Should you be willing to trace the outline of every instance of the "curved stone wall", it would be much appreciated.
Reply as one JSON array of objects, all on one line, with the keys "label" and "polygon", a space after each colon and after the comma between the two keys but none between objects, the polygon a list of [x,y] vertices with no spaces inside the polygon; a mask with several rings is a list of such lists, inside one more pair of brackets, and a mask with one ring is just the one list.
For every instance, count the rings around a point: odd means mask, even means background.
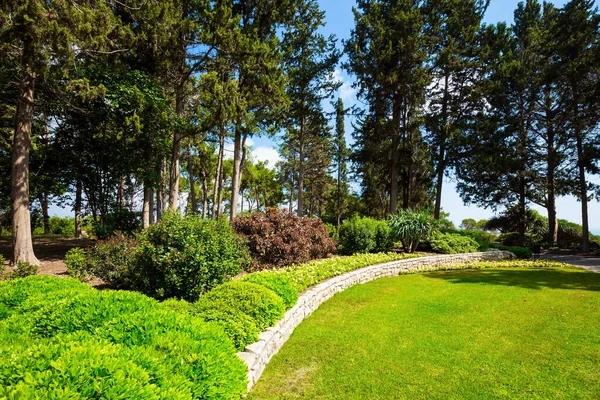
[{"label": "curved stone wall", "polygon": [[374,265],[343,274],[317,284],[301,294],[296,305],[285,313],[283,318],[273,327],[268,329],[259,335],[259,341],[247,346],[244,351],[237,354],[248,365],[248,391],[257,382],[269,361],[274,356],[287,340],[298,325],[324,302],[329,299],[335,294],[357,284],[365,283],[383,277],[390,277],[410,273],[435,270],[446,266],[457,265],[457,266],[480,261],[496,261],[514,258],[513,253],[501,251],[487,251],[489,252],[452,255],[443,255],[409,259]]}]

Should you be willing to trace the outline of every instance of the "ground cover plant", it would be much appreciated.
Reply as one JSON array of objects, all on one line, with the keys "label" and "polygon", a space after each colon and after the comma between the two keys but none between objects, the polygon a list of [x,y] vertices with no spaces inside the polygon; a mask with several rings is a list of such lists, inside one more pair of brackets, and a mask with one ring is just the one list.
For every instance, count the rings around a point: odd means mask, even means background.
[{"label": "ground cover plant", "polygon": [[400,276],[355,286],[329,300],[298,327],[288,342],[272,360],[249,397],[255,399],[329,398],[514,398],[595,398],[600,390],[597,374],[600,356],[600,340],[596,333],[600,328],[600,275],[554,263],[517,261],[489,262],[462,266],[469,269]]},{"label": "ground cover plant", "polygon": [[235,349],[223,331],[217,326],[187,313],[182,313],[141,294],[123,291],[100,291],[72,279],[37,276],[0,283],[0,398],[35,398],[42,392],[45,398],[80,398],[193,399],[216,398],[232,399],[241,398],[246,388],[246,366],[235,356]]}]

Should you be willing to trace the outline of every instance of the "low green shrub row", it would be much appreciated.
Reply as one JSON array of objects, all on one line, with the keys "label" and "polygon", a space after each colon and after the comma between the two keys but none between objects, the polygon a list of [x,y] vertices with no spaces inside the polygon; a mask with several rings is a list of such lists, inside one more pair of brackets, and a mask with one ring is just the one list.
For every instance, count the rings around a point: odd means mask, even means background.
[{"label": "low green shrub row", "polygon": [[445,233],[435,232],[430,237],[428,241],[430,246],[433,251],[443,254],[457,254],[478,252],[480,249],[480,244],[474,239],[468,236],[451,233]]},{"label": "low green shrub row", "polygon": [[162,304],[141,294],[124,291],[99,291],[75,280],[41,276],[34,276],[0,283],[0,398],[38,398],[42,393],[44,398],[75,398],[198,399],[213,398],[240,399],[246,391],[246,366],[236,355],[233,345],[221,328],[196,316],[180,312],[169,302]]},{"label": "low green shrub row", "polygon": [[300,293],[309,287],[329,278],[357,269],[371,265],[409,258],[419,257],[418,254],[381,253],[383,254],[365,254],[327,259],[275,270],[256,272],[218,286],[204,295],[195,303],[188,303],[181,301],[170,300],[162,303],[173,309],[190,313],[207,321],[213,322],[222,327],[238,351],[242,351],[247,345],[258,341],[258,335],[268,327],[275,325],[283,316],[285,312],[296,304]]}]

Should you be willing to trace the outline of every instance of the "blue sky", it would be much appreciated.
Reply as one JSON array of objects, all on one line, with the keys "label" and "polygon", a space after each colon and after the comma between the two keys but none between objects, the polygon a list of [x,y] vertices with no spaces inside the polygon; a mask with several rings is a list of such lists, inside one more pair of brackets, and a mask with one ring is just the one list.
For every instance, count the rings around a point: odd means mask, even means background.
[{"label": "blue sky", "polygon": [[[355,2],[351,0],[319,0],[321,7],[326,13],[327,25],[320,30],[326,35],[335,34],[338,39],[338,44],[341,48],[341,41],[348,38],[354,23],[352,11]],[[469,205],[465,205],[457,193],[453,182],[449,179],[445,185],[443,195],[442,206],[445,211],[450,213],[450,218],[458,225],[464,218],[486,219],[494,215],[492,211]],[[485,23],[495,23],[504,21],[510,24],[513,20],[513,14],[519,0],[491,0],[485,19]],[[272,167],[278,158],[276,142],[268,138],[253,138],[252,142],[254,158],[268,161]],[[558,198],[557,209],[559,217],[575,222],[580,224],[580,205],[576,199],[571,197]],[[343,81],[339,96],[343,98],[346,106],[357,104],[355,93],[351,86],[353,79],[340,69],[336,72],[338,78]],[[600,203],[591,201],[589,213],[591,230],[600,235]],[[346,132],[350,147],[352,143],[351,135],[352,131],[351,120],[347,119],[346,124]],[[72,212],[52,206],[51,213],[59,215],[68,215]],[[552,2],[558,6],[564,5],[567,0],[557,0]],[[537,208],[542,214],[546,214],[545,209]]]}]

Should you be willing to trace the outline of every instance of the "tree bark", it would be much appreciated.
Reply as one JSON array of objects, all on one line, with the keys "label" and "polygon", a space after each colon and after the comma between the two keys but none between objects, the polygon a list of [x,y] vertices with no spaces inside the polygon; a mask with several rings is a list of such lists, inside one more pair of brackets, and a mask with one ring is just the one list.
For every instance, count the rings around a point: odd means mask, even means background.
[{"label": "tree bark", "polygon": [[582,217],[582,252],[585,253],[589,251],[589,227],[588,204],[588,195],[585,171],[585,167],[583,163],[583,140],[581,131],[576,132],[577,144],[578,170],[579,176],[579,180],[578,184],[579,188],[579,195],[581,203]]},{"label": "tree bark", "polygon": [[188,170],[190,189],[191,211],[192,215],[196,215],[198,210],[195,186],[194,175],[193,160],[193,156],[191,150],[191,144],[188,144],[188,150],[187,148],[188,156]]},{"label": "tree bark", "polygon": [[122,175],[120,178],[117,192],[118,202],[119,208],[122,209],[124,208],[125,200],[124,201],[125,196],[124,191],[125,181],[125,177]]},{"label": "tree bark", "polygon": [[81,223],[81,216],[82,198],[83,186],[82,182],[79,178],[76,183],[75,208],[74,206],[75,218],[75,238],[81,238],[82,234]]},{"label": "tree bark", "polygon": [[[557,152],[555,144],[555,133],[553,123],[553,114],[550,106],[547,103],[546,110],[547,136],[548,153],[547,156],[547,183],[548,189],[547,202],[547,206],[549,226],[547,239],[550,246],[556,246],[558,241],[558,224],[556,210],[556,180],[555,176],[557,165]],[[550,100],[547,94],[547,102]]]},{"label": "tree bark", "polygon": [[157,192],[157,221],[161,220],[165,210],[167,206],[166,201],[166,186],[167,162],[166,157],[163,157],[161,164],[159,168],[159,178],[160,176],[159,188]]},{"label": "tree bark", "polygon": [[213,200],[212,213],[211,215],[213,219],[217,219],[220,213],[221,206],[222,192],[222,183],[224,151],[224,144],[225,135],[224,128],[221,128],[221,131],[219,139],[219,148],[215,181],[213,196]]},{"label": "tree bark", "polygon": [[398,151],[400,131],[401,105],[401,96],[398,92],[394,97],[392,121],[393,119],[393,127],[391,152],[390,157],[391,157],[390,184],[390,213],[393,214],[397,212],[398,208]]},{"label": "tree bark", "polygon": [[151,188],[148,184],[144,184],[144,194],[143,198],[142,217],[142,225],[143,229],[147,229],[150,225],[150,215],[151,211],[150,206],[151,200],[150,200],[153,193]]},{"label": "tree bark", "polygon": [[202,217],[204,220],[207,216],[208,199],[207,178],[207,173],[206,168],[204,164],[202,164],[201,167],[201,173],[202,195],[203,200],[202,209]]},{"label": "tree bark", "polygon": [[49,214],[48,207],[48,198],[47,193],[42,193],[41,195],[40,193],[39,201],[41,206],[43,219],[43,224],[44,234],[47,235],[51,233],[50,229],[49,218],[50,220]]},{"label": "tree bark", "polygon": [[242,147],[242,133],[240,127],[236,126],[235,130],[234,141],[234,158],[232,180],[232,187],[230,207],[230,220],[232,220],[236,217],[237,213],[237,209],[239,194],[241,177]]},{"label": "tree bark", "polygon": [[[169,189],[169,208],[172,210],[178,210],[179,185],[180,165],[180,151],[182,135],[181,132],[174,132],[173,143],[170,174]],[[182,117],[184,113],[184,102],[183,85],[179,84],[176,89],[176,114],[178,117]]]},{"label": "tree bark", "polygon": [[154,201],[155,193],[153,189],[151,187],[149,194],[149,224],[151,225],[155,224],[154,207],[155,203]]},{"label": "tree bark", "polygon": [[16,112],[16,127],[14,133],[12,156],[11,195],[12,231],[13,263],[22,262],[36,265],[40,264],[33,251],[30,219],[29,186],[29,160],[31,144],[31,132],[33,116],[35,80],[36,78],[31,66],[33,58],[33,51],[31,43],[25,42],[22,69],[23,74]]},{"label": "tree bark", "polygon": [[297,196],[297,214],[300,218],[303,216],[304,198],[304,159],[304,136],[305,124],[304,117],[301,118],[299,141],[299,163],[297,185],[298,183]]}]

